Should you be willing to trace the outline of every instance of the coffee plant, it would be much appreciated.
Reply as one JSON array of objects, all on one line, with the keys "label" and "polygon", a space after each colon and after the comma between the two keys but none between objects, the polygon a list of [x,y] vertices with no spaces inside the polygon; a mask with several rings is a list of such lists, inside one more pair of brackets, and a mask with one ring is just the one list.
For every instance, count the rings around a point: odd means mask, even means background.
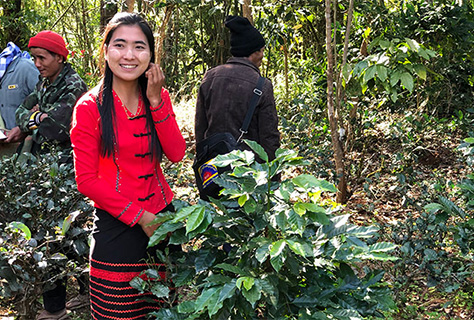
[{"label": "coffee plant", "polygon": [[[388,227],[386,234],[390,236],[390,240],[400,245],[396,252],[399,259],[393,268],[397,283],[402,286],[408,286],[415,277],[423,276],[428,287],[435,287],[446,292],[452,292],[466,285],[474,272],[474,218],[472,214],[474,199],[474,183],[472,179],[474,175],[470,174],[459,182],[454,192],[450,196],[439,194],[436,200],[424,206],[423,211],[419,214],[409,214],[404,221]],[[467,138],[460,148],[463,152],[468,166],[472,167],[472,161],[474,153],[474,138]]]},{"label": "coffee plant", "polygon": [[[334,185],[306,174],[279,182],[276,178],[285,169],[305,164],[295,151],[278,149],[275,160],[268,162],[268,156],[259,145],[251,141],[245,141],[254,152],[240,150],[215,158],[212,162],[217,166],[232,166],[233,170],[218,177],[218,184],[223,187],[222,198],[211,203],[201,201],[194,205],[176,201],[177,213],[161,213],[154,222],[161,224],[150,239],[150,246],[156,245],[171,234],[168,242],[184,246],[185,250],[179,253],[157,252],[168,264],[168,280],[160,280],[157,270],[147,270],[142,277],[135,278],[131,283],[138,290],[150,290],[168,304],[150,315],[157,319],[360,319],[370,316],[382,316],[382,311],[391,309],[394,304],[382,271],[369,268],[365,262],[369,260],[394,261],[388,253],[397,247],[389,242],[377,242],[377,228],[373,226],[357,226],[349,223],[349,215],[341,213],[339,206],[331,200],[330,195],[336,192]],[[257,163],[255,153],[264,162]]]},{"label": "coffee plant", "polygon": [[0,232],[0,295],[2,304],[11,304],[21,319],[34,319],[41,295],[43,290],[51,287],[56,279],[71,276],[77,276],[87,268],[89,221],[90,205],[87,204],[83,196],[77,191],[74,179],[74,170],[71,163],[62,163],[67,155],[54,151],[38,156],[28,155],[26,161],[19,161],[16,155],[10,158],[3,158],[0,162]]}]

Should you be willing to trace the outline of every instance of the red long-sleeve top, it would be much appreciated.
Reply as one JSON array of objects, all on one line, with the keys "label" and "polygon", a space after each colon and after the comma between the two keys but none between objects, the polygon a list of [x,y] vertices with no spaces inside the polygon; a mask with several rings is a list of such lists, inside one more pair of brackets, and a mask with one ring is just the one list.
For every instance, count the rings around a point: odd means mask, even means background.
[{"label": "red long-sleeve top", "polygon": [[[114,105],[116,117],[116,142],[114,156],[106,157],[101,156],[101,123],[99,111],[96,103],[97,89],[93,89],[84,95],[77,103],[74,109],[71,133],[71,140],[73,148],[76,179],[78,190],[93,201],[95,207],[102,209],[129,226],[134,226],[142,216],[145,210],[153,213],[157,213],[172,201],[173,194],[162,172],[159,161],[155,159],[152,162],[149,147],[150,136],[147,132],[145,113],[144,107],[136,116],[129,118],[118,97],[114,94]],[[151,109],[156,131],[162,147],[163,154],[172,162],[178,162],[184,157],[186,145],[176,121],[168,93],[164,88],[161,93],[162,103],[158,106]]]}]

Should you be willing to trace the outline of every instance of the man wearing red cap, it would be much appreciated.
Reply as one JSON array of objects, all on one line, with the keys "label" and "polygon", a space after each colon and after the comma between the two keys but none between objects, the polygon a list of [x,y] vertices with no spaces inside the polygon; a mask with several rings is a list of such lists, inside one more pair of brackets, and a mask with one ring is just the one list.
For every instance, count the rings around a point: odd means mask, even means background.
[{"label": "man wearing red cap", "polygon": [[[7,142],[20,141],[30,134],[32,139],[31,153],[36,155],[48,152],[50,146],[55,145],[64,151],[63,162],[72,162],[70,137],[69,133],[73,109],[76,102],[87,90],[87,86],[70,64],[66,62],[68,53],[64,39],[58,34],[52,31],[41,31],[35,36],[31,38],[28,45],[36,67],[40,73],[40,79],[35,89],[16,110],[16,122],[18,126],[12,129],[8,135]],[[52,320],[56,319],[65,320],[70,318],[66,311],[66,279],[62,278],[46,285],[43,292],[43,298],[44,310],[37,316],[35,320]],[[85,288],[85,284],[81,288],[81,292]]]},{"label": "man wearing red cap", "polygon": [[16,110],[16,122],[18,126],[11,130],[6,142],[22,141],[28,134],[32,136],[33,144],[30,151],[34,154],[38,154],[48,144],[56,144],[64,150],[70,150],[70,142],[69,131],[73,107],[80,96],[87,91],[87,86],[67,61],[68,51],[64,39],[58,34],[52,31],[41,31],[35,36],[31,38],[28,45],[36,67],[40,73],[40,80],[37,84],[35,89]]}]

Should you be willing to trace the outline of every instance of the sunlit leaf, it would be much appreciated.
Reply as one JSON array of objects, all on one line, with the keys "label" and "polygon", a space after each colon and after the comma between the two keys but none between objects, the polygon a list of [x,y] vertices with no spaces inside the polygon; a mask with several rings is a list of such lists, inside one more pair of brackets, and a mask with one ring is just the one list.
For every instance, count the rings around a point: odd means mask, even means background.
[{"label": "sunlit leaf", "polygon": [[418,52],[420,48],[420,46],[418,42],[412,39],[408,39],[409,38],[405,39],[405,40],[409,47],[412,51]]},{"label": "sunlit leaf", "polygon": [[319,190],[333,192],[337,192],[337,191],[336,187],[332,184],[326,181],[327,180],[318,179],[311,175],[303,174],[291,179],[294,184],[307,190],[314,188]]},{"label": "sunlit leaf", "polygon": [[31,232],[30,230],[24,223],[15,221],[9,224],[9,228],[15,231],[20,231],[22,232],[24,237],[26,240],[30,240],[31,238]]},{"label": "sunlit leaf", "polygon": [[306,245],[307,244],[302,242],[290,240],[286,240],[287,243],[290,249],[295,253],[303,257],[311,256],[312,255],[312,251],[311,248]]},{"label": "sunlit leaf", "polygon": [[81,213],[80,211],[76,210],[68,215],[64,220],[63,223],[62,230],[61,234],[64,236],[70,228],[71,225]]},{"label": "sunlit leaf", "polygon": [[275,270],[277,272],[279,272],[281,269],[284,263],[285,257],[282,255],[276,255],[278,256],[271,257],[270,262],[272,266]]},{"label": "sunlit leaf", "polygon": [[251,140],[245,139],[244,138],[244,142],[260,157],[263,161],[268,162],[268,156],[263,147],[258,144],[257,142]]},{"label": "sunlit leaf", "polygon": [[242,285],[246,290],[250,290],[253,286],[255,282],[255,279],[252,277],[241,277],[237,279],[236,283],[236,287],[240,289],[242,289]]},{"label": "sunlit leaf", "polygon": [[242,207],[246,202],[249,198],[249,195],[247,194],[245,194],[243,195],[238,198],[238,202],[239,206],[241,206]]},{"label": "sunlit leaf", "polygon": [[271,247],[270,254],[271,257],[275,257],[281,254],[283,251],[286,245],[286,244],[285,240],[281,239],[283,240],[279,240],[273,243],[272,243]]},{"label": "sunlit leaf", "polygon": [[180,222],[184,221],[192,214],[196,211],[202,210],[201,209],[201,205],[193,205],[195,206],[190,206],[182,208],[177,212],[172,222]]},{"label": "sunlit leaf", "polygon": [[267,244],[265,244],[258,248],[255,254],[256,259],[261,263],[263,263],[269,255],[270,251],[271,244],[269,243]]},{"label": "sunlit leaf", "polygon": [[305,221],[307,221],[303,218],[293,210],[289,210],[288,217],[288,221],[292,230],[297,233],[301,235],[304,231],[306,225]]},{"label": "sunlit leaf", "polygon": [[188,218],[186,224],[186,234],[187,234],[194,230],[203,222],[205,213],[205,207],[201,207],[196,210],[194,210],[190,216]]},{"label": "sunlit leaf", "polygon": [[372,252],[387,252],[392,251],[398,247],[397,245],[389,242],[378,242],[369,246],[369,251]]}]

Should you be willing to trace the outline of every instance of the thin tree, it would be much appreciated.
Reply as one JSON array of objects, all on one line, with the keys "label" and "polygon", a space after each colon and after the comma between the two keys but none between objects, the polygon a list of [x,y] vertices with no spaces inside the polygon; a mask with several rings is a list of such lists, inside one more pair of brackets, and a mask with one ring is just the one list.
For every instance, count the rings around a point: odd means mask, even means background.
[{"label": "thin tree", "polygon": [[244,0],[242,5],[243,17],[247,18],[252,25],[254,24],[253,17],[252,18],[251,0]]},{"label": "thin tree", "polygon": [[103,34],[103,30],[104,31],[107,24],[112,17],[116,14],[118,10],[116,2],[111,2],[104,0],[100,0],[100,34]]},{"label": "thin tree", "polygon": [[135,0],[125,0],[124,6],[123,7],[123,11],[129,12],[133,12],[134,10]]},{"label": "thin tree", "polygon": [[161,64],[161,62],[163,55],[164,50],[163,49],[163,45],[166,34],[166,28],[173,12],[175,6],[176,5],[172,4],[165,7],[165,16],[159,30],[158,39],[156,39],[156,43],[159,45],[156,46],[155,55],[155,63],[157,64]]},{"label": "thin tree", "polygon": [[[347,56],[350,32],[352,21],[352,15],[354,3],[353,0],[350,1],[347,17],[347,22],[344,47],[342,63],[339,67],[339,72],[336,72],[337,66],[335,66],[335,55],[332,54],[335,52],[336,42],[332,37],[333,32],[332,28],[333,22],[331,16],[331,0],[325,0],[326,38],[327,68],[327,98],[328,116],[331,132],[331,137],[337,176],[337,193],[336,202],[343,203],[347,202],[347,183],[345,171],[345,154],[342,140],[344,129],[339,124],[338,117],[342,117],[341,112],[336,113],[340,108],[343,97],[342,82],[342,71],[347,60]],[[334,27],[334,35],[337,33]],[[334,94],[334,88],[336,88],[336,94]],[[336,25],[335,20],[333,25]],[[337,4],[335,0],[335,6]]]}]

